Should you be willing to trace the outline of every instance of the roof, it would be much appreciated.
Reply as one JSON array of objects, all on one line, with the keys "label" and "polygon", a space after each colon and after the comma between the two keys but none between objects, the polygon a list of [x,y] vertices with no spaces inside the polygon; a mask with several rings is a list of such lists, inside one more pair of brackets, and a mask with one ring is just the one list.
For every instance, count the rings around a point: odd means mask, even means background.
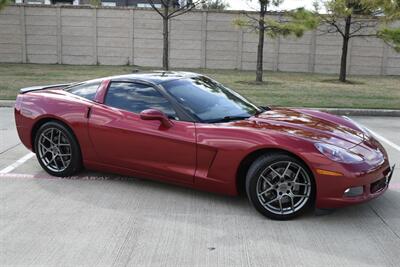
[{"label": "roof", "polygon": [[134,80],[138,81],[138,80],[155,84],[160,84],[169,81],[187,78],[196,77],[200,76],[200,74],[195,73],[191,72],[169,71],[152,71],[154,72],[142,73],[136,73],[124,75],[115,76],[104,78],[105,79],[109,79],[115,81],[121,81]]}]

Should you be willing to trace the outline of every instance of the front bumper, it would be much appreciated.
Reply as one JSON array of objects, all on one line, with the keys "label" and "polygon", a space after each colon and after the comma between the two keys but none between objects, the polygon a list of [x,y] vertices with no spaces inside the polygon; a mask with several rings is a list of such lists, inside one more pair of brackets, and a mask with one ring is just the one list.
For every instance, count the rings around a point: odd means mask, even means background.
[{"label": "front bumper", "polygon": [[[394,171],[394,166],[390,167],[387,161],[385,163],[375,169],[368,172],[354,174],[348,173],[340,177],[336,177],[321,175],[317,176],[317,190],[316,207],[320,209],[328,209],[339,208],[365,202],[375,198],[383,194],[387,190]],[[345,191],[349,192],[352,188],[357,188],[357,194],[346,194]]]}]

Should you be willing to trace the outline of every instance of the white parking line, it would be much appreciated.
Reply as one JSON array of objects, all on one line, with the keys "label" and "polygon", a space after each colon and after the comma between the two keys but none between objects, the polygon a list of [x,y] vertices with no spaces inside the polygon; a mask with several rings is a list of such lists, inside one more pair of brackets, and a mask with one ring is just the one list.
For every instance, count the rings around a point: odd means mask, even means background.
[{"label": "white parking line", "polygon": [[31,174],[27,174],[11,173],[0,173],[0,178],[6,177],[7,178],[35,178],[35,175]]},{"label": "white parking line", "polygon": [[400,146],[392,142],[384,137],[380,135],[368,128],[369,131],[375,136],[382,141],[389,145],[395,149],[400,152]]},{"label": "white parking line", "polygon": [[12,164],[1,170],[0,169],[0,174],[4,174],[8,173],[12,171],[21,165],[34,156],[36,155],[32,152],[28,154],[19,159],[15,162]]},{"label": "white parking line", "polygon": [[[52,176],[42,171],[40,172],[35,174],[17,173],[0,173],[0,178],[24,178],[33,179],[31,178],[40,179],[54,179],[75,180],[81,180],[102,181],[110,180],[119,181],[130,181],[135,180],[137,181],[138,179],[134,177],[124,176],[117,176],[113,175],[107,176],[99,174],[90,174],[81,176],[77,176],[61,177]],[[399,185],[400,187],[400,182]]]}]

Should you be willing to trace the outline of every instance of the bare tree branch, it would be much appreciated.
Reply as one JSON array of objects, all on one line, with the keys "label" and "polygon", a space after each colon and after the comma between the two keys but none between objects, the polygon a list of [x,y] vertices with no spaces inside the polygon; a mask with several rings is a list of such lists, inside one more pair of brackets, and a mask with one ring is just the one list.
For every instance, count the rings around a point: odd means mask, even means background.
[{"label": "bare tree branch", "polygon": [[[165,14],[162,14],[160,10],[156,7],[153,1],[154,0],[148,0],[148,1],[150,5],[161,17],[165,18],[164,15]],[[161,0],[161,1],[163,4],[165,3]]]},{"label": "bare tree branch", "polygon": [[[340,25],[337,21],[335,17],[332,15],[328,14],[326,15],[322,15],[320,16],[321,20],[327,24],[331,27],[329,30],[329,27],[327,33],[333,33],[338,32],[342,36],[344,37],[345,35],[343,31],[340,27]],[[331,30],[332,29],[334,30]]]},{"label": "bare tree branch", "polygon": [[168,15],[168,18],[172,18],[181,15],[190,11],[198,5],[202,3],[203,1],[204,0],[193,1],[190,5],[188,4],[187,4],[176,9]]},{"label": "bare tree branch", "polygon": [[246,27],[251,29],[251,33],[252,32],[259,30],[260,30],[259,25],[259,18],[256,18],[248,14],[248,13],[244,11],[240,13],[249,19],[243,23],[242,23],[243,25],[241,26],[246,26]]},{"label": "bare tree branch", "polygon": [[250,20],[255,22],[258,23],[259,19],[252,16],[247,13],[249,12],[243,11],[240,13],[245,16],[250,19]]},{"label": "bare tree branch", "polygon": [[375,21],[369,20],[361,20],[363,21],[357,20],[359,21],[355,21],[352,25],[352,31],[350,32],[350,36],[354,36],[354,35],[362,30],[369,29],[374,29],[377,27],[378,23],[375,19]]},{"label": "bare tree branch", "polygon": [[169,70],[169,29],[170,19],[178,16],[188,12],[201,3],[205,0],[187,1],[185,5],[178,6],[176,5],[177,1],[175,0],[160,0],[161,7],[157,7],[153,0],[149,0],[147,1],[154,10],[162,17],[163,25],[163,57],[162,61],[164,70]]},{"label": "bare tree branch", "polygon": [[377,37],[377,34],[354,34],[356,35],[352,35],[348,36],[351,38],[356,37]]},{"label": "bare tree branch", "polygon": [[343,31],[341,30],[339,26],[336,22],[337,21],[333,21],[329,23],[330,25],[334,27],[337,31],[338,32],[344,37],[345,35]]},{"label": "bare tree branch", "polygon": [[192,10],[195,6],[196,5],[194,5],[190,6],[191,7],[184,9],[186,8],[180,8],[175,10],[168,15],[168,18],[172,18],[178,16],[179,16],[188,12]]}]

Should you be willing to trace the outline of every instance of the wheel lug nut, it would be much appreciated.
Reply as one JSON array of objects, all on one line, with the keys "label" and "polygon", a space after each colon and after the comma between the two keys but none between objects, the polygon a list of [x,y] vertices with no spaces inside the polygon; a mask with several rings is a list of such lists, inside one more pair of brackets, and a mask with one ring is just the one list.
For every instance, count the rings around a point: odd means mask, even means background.
[{"label": "wheel lug nut", "polygon": [[280,192],[279,191],[279,195],[282,195],[284,193]]},{"label": "wheel lug nut", "polygon": [[291,192],[289,190],[285,192],[288,194]]}]

